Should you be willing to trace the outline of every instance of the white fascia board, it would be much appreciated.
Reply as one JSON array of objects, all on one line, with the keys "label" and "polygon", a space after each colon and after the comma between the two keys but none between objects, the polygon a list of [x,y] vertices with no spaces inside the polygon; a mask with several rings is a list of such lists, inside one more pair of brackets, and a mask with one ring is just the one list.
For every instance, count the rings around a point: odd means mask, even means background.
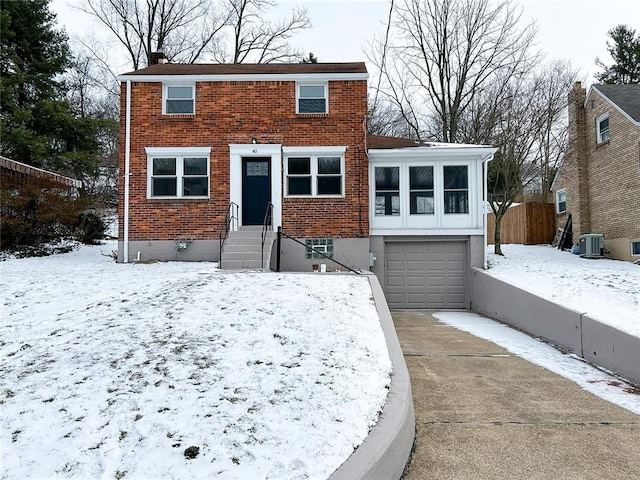
[{"label": "white fascia board", "polygon": [[398,159],[411,160],[435,157],[438,159],[450,159],[454,158],[468,160],[482,160],[489,154],[495,153],[498,149],[494,147],[471,146],[467,147],[461,145],[455,148],[448,146],[444,148],[432,147],[413,147],[393,149],[369,149],[368,152],[370,161],[382,161],[392,159]]},{"label": "white fascia board", "polygon": [[204,82],[250,81],[285,81],[308,82],[352,80],[367,80],[369,76],[367,73],[329,73],[321,74],[235,74],[213,75],[181,75],[177,74],[171,75],[121,75],[117,77],[117,81],[124,82],[128,80],[134,82],[159,82],[169,84]]},{"label": "white fascia board", "polygon": [[432,228],[430,229],[417,230],[407,229],[371,229],[368,236],[387,236],[385,237],[394,236],[483,236],[483,229],[442,229]]},{"label": "white fascia board", "polygon": [[212,147],[180,147],[170,146],[168,147],[145,147],[145,150],[148,156],[203,156],[209,156]]},{"label": "white fascia board", "polygon": [[309,155],[342,155],[346,152],[347,148],[346,146],[305,146],[301,147],[283,147],[282,150],[285,155],[300,155],[304,154]]}]

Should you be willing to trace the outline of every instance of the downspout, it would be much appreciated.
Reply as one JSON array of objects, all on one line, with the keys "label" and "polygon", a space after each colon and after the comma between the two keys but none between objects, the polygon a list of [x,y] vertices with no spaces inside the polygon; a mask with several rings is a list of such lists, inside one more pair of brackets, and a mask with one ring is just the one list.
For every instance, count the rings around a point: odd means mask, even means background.
[{"label": "downspout", "polygon": [[127,79],[126,88],[126,105],[125,138],[125,161],[124,184],[124,213],[123,226],[124,230],[123,237],[123,263],[129,263],[129,200],[130,178],[130,140],[131,118],[131,81]]},{"label": "downspout", "polygon": [[494,158],[494,151],[492,153],[483,158],[482,162],[483,166],[483,176],[484,182],[483,186],[484,192],[483,199],[484,197],[483,208],[484,213],[483,238],[483,269],[487,270],[488,265],[487,252],[487,244],[488,228],[487,224],[488,212],[488,205],[489,201],[488,196],[488,165],[490,161]]}]

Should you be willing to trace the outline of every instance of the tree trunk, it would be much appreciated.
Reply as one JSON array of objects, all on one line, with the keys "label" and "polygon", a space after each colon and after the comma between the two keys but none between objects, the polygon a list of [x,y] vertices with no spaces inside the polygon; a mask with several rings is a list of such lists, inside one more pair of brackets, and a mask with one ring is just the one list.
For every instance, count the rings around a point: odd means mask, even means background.
[{"label": "tree trunk", "polygon": [[501,249],[501,223],[505,212],[501,207],[496,211],[494,211],[495,219],[494,244],[494,253],[497,255],[505,256],[504,255]]}]

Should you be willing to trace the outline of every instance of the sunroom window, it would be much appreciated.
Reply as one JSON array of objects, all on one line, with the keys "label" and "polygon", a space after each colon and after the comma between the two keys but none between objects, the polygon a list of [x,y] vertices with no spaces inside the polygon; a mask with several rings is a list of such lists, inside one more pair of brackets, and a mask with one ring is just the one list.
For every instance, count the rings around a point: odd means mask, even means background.
[{"label": "sunroom window", "polygon": [[399,167],[375,167],[375,184],[376,188],[375,205],[375,216],[393,216],[400,215],[400,180]]},{"label": "sunroom window", "polygon": [[444,178],[444,214],[465,214],[469,213],[468,187],[468,170],[467,166],[444,166],[443,170]]},{"label": "sunroom window", "polygon": [[434,214],[434,178],[432,166],[418,166],[414,167],[409,167],[410,199],[410,214],[415,215]]}]

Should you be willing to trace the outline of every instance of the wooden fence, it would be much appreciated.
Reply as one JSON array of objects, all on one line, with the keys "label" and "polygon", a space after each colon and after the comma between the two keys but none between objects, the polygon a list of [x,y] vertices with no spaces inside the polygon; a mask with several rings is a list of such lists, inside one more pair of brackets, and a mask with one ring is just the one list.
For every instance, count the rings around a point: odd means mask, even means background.
[{"label": "wooden fence", "polygon": [[[512,243],[529,245],[542,244],[551,244],[554,237],[556,228],[555,224],[556,220],[555,208],[554,204],[528,203],[511,207],[502,220],[501,225],[501,243]],[[490,212],[487,217],[488,236],[487,240],[489,244],[494,244],[495,220],[494,212]]]}]

